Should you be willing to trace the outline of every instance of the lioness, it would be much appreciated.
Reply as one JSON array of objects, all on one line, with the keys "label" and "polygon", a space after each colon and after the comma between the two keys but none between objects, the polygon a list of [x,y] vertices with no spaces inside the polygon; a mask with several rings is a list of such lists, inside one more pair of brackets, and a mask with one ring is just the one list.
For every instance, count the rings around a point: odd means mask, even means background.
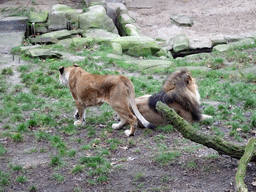
[{"label": "lioness", "polygon": [[130,130],[126,130],[125,133],[128,136],[134,135],[137,124],[137,117],[142,125],[147,128],[154,128],[155,126],[148,122],[140,113],[137,108],[135,104],[135,97],[134,88],[131,80],[124,76],[118,75],[99,75],[91,74],[87,72],[77,65],[73,64],[75,65],[65,68],[62,65],[59,69],[60,75],[59,74],[60,83],[66,86],[69,86],[72,96],[75,101],[78,112],[75,116],[78,120],[73,123],[76,125],[84,124],[84,114],[85,108],[96,105],[101,104],[104,102],[108,103],[120,116],[121,121],[117,124],[113,124],[112,127],[114,129],[119,129],[123,127],[127,121],[130,125]]},{"label": "lioness", "polygon": [[164,83],[160,92],[151,96],[152,95],[146,95],[135,99],[136,104],[141,114],[148,120],[156,126],[161,125],[167,125],[168,123],[165,117],[161,113],[156,110],[156,102],[161,101],[169,106],[169,107],[174,109],[178,115],[179,115],[187,121],[191,123],[196,121],[200,121],[213,117],[203,114],[202,113],[200,107],[200,97],[196,81],[187,70],[182,70],[174,72],[168,77]]}]

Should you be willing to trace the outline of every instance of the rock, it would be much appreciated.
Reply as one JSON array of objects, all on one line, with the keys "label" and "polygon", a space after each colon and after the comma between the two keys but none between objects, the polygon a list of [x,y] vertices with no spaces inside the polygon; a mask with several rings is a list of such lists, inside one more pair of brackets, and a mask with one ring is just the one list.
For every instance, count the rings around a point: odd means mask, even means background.
[{"label": "rock", "polygon": [[27,51],[26,54],[27,55],[33,58],[36,58],[37,57],[45,59],[46,58],[61,58],[62,56],[59,52],[50,50],[48,49],[31,49]]},{"label": "rock", "polygon": [[222,52],[227,51],[234,48],[240,47],[246,45],[251,45],[255,44],[254,39],[250,38],[245,38],[247,39],[243,39],[237,42],[230,43],[225,45],[218,45],[213,48],[213,51]]},{"label": "rock", "polygon": [[125,32],[127,36],[140,36],[139,31],[139,29],[135,26],[132,24],[126,24],[125,27]]},{"label": "rock", "polygon": [[226,45],[217,45],[213,47],[213,51],[219,52],[223,52],[229,50],[230,48],[228,44],[224,44]]},{"label": "rock", "polygon": [[111,46],[112,44],[113,53],[115,54],[122,55],[122,46],[118,43],[112,43]]},{"label": "rock", "polygon": [[112,54],[113,53],[107,55],[107,57],[111,59],[120,60],[126,61],[127,59],[127,61],[138,60],[136,58],[126,55],[122,55]]},{"label": "rock", "polygon": [[99,5],[95,5],[97,6],[89,7],[89,12],[84,13],[79,16],[79,20],[80,28],[85,29],[93,28],[100,29],[104,29],[110,32],[118,34],[117,28],[116,27],[113,22],[111,18],[110,18],[106,15],[106,11],[103,6]]},{"label": "rock", "polygon": [[22,51],[26,51],[30,49],[33,49],[41,47],[41,45],[34,45],[30,46],[24,46],[20,47],[21,52]]},{"label": "rock", "polygon": [[29,14],[29,21],[32,23],[42,23],[47,22],[47,20],[49,12],[47,11],[38,12],[30,11]]},{"label": "rock", "polygon": [[171,15],[171,17],[170,17],[172,21],[173,21],[179,25],[182,26],[190,26],[190,28],[193,24],[193,21],[191,17],[184,15]]},{"label": "rock", "polygon": [[79,56],[68,53],[62,52],[58,52],[62,55],[62,59],[65,60],[76,62],[82,61],[87,57],[82,56]]},{"label": "rock", "polygon": [[225,40],[229,43],[231,42],[235,42],[239,41],[244,38],[243,36],[239,35],[226,35],[224,36]]},{"label": "rock", "polygon": [[121,37],[117,38],[112,41],[114,43],[118,43],[122,46],[122,50],[124,51],[128,51],[131,48],[135,46],[140,46],[138,45],[146,46],[150,47],[153,54],[154,54],[160,50],[160,49],[156,41],[151,38],[147,37],[133,36],[124,36],[126,37]]},{"label": "rock", "polygon": [[126,14],[122,14],[118,16],[117,25],[119,32],[121,36],[126,36],[128,35],[126,31],[126,26],[127,24],[131,24],[134,23],[133,19],[130,17],[128,13]]},{"label": "rock", "polygon": [[194,66],[187,66],[183,67],[177,67],[176,70],[181,70],[185,68],[190,71],[194,70],[207,71],[205,72],[211,71],[211,68],[210,68],[203,66],[198,66],[200,67]]},{"label": "rock", "polygon": [[34,38],[30,38],[30,42],[33,44],[34,44],[41,43],[39,44],[44,43],[49,43],[56,44],[58,43],[58,39],[54,37],[45,37],[37,36]]},{"label": "rock", "polygon": [[214,46],[220,44],[226,44],[227,42],[227,41],[224,37],[224,35],[220,34],[214,34],[210,36],[210,39],[213,45]]},{"label": "rock", "polygon": [[32,43],[57,43],[58,41],[59,40],[66,39],[71,37],[71,35],[70,31],[66,30],[59,30],[61,31],[57,31],[43,34],[39,36],[37,36],[34,38],[32,38],[30,39]]},{"label": "rock", "polygon": [[127,53],[132,56],[138,57],[142,56],[144,57],[148,56],[153,55],[150,47],[146,45],[140,45],[132,47],[131,47],[128,51]]},{"label": "rock", "polygon": [[84,38],[76,37],[76,38],[61,40],[56,44],[61,45],[65,47],[74,46],[84,46],[92,43],[95,41],[91,38]]},{"label": "rock", "polygon": [[122,10],[127,10],[126,6],[124,4],[120,3],[107,3],[107,14],[113,21],[116,27],[117,25],[117,21],[118,13],[117,9]]},{"label": "rock", "polygon": [[240,41],[231,43],[229,44],[231,48],[235,48],[240,47],[246,45],[251,45],[255,44],[254,39],[250,38],[246,38],[241,40]]},{"label": "rock", "polygon": [[70,24],[71,29],[78,28],[78,17],[80,13],[74,9],[71,8],[65,5],[58,4],[53,6],[49,14],[48,23],[48,29],[51,31],[59,30],[63,29],[67,29],[68,25],[69,22]]},{"label": "rock", "polygon": [[166,57],[170,57],[169,52],[169,51],[163,48],[159,48],[161,49],[155,54],[155,56],[160,57],[164,56],[164,57],[168,58]]},{"label": "rock", "polygon": [[90,5],[89,3],[90,8],[92,6],[100,5],[104,7],[106,11],[107,9],[107,5],[105,1],[106,0],[90,0]]},{"label": "rock", "polygon": [[205,37],[200,37],[202,38],[190,39],[189,40],[189,48],[192,49],[199,49],[206,48],[210,48],[212,47],[212,43],[211,40]]},{"label": "rock", "polygon": [[0,35],[0,53],[4,53],[7,54],[11,53],[12,48],[22,45],[23,41],[25,37],[25,32],[19,31],[15,31],[17,32],[1,32]]},{"label": "rock", "polygon": [[47,33],[48,31],[47,24],[45,23],[36,23],[35,26],[35,34],[40,33]]},{"label": "rock", "polygon": [[6,17],[1,19],[0,20],[0,32],[12,32],[17,31],[22,32],[26,32],[27,29],[28,17]]},{"label": "rock", "polygon": [[121,36],[117,35],[119,34],[109,32],[103,29],[88,29],[84,34],[83,32],[83,37],[87,37],[91,38],[97,42],[97,43],[106,42],[110,42],[110,41],[115,39]]},{"label": "rock", "polygon": [[175,36],[172,40],[173,42],[173,48],[174,52],[178,52],[183,50],[187,50],[189,47],[189,39],[187,38],[185,34],[183,34]]}]

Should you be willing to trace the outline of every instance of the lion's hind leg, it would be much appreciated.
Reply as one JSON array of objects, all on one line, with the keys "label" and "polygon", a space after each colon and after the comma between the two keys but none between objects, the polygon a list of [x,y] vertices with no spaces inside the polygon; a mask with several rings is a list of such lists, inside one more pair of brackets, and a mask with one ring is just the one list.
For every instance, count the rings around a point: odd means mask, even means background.
[{"label": "lion's hind leg", "polygon": [[75,118],[79,119],[75,121],[74,124],[75,126],[84,125],[85,123],[85,107],[81,106],[83,105],[77,104],[77,111],[79,111],[75,113]]},{"label": "lion's hind leg", "polygon": [[[112,103],[112,105],[111,105],[113,108],[119,115],[121,119],[121,121],[117,124],[113,124],[112,127],[114,129],[119,129],[125,125],[125,123],[131,124],[130,125],[130,130],[126,130],[125,133],[126,136],[130,136],[134,135],[136,127],[137,127],[137,119],[135,115],[133,114],[129,108],[128,103],[124,104],[124,102],[122,105],[118,104],[116,105]],[[120,107],[121,106],[123,107]]]}]

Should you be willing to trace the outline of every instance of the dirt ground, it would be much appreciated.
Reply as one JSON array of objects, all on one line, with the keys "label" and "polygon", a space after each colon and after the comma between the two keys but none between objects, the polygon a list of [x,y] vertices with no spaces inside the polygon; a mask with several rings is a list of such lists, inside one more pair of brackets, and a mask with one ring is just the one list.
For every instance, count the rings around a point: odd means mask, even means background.
[{"label": "dirt ground", "polygon": [[[29,170],[27,176],[30,180],[24,184],[15,184],[7,187],[7,191],[26,191],[31,184],[36,185],[40,191],[73,191],[74,187],[79,187],[83,191],[143,191],[140,187],[144,189],[151,189],[150,191],[227,191],[235,191],[235,176],[237,169],[238,161],[222,155],[218,158],[206,159],[200,158],[212,154],[216,154],[216,152],[205,147],[201,147],[196,153],[192,153],[188,152],[183,154],[178,163],[171,163],[162,167],[150,158],[154,155],[155,142],[151,133],[142,138],[147,141],[147,144],[129,145],[128,138],[123,138],[126,142],[123,147],[116,150],[111,154],[110,160],[115,166],[122,165],[121,169],[111,172],[109,176],[109,181],[100,185],[90,185],[85,182],[87,178],[85,174],[81,173],[74,175],[70,173],[70,166],[57,171],[66,176],[65,182],[56,183],[52,178],[52,168],[48,166],[50,158],[48,154],[40,153],[26,154],[25,157],[23,151],[28,151],[34,148],[45,148],[52,154],[57,152],[46,142],[36,142],[32,135],[27,135],[25,139],[26,143],[17,146],[15,142],[8,142],[8,158],[15,164],[21,164]],[[245,34],[256,30],[255,20],[256,12],[256,5],[255,0],[149,0],[145,1],[139,0],[134,0],[126,3],[132,17],[134,17],[143,34],[155,38],[169,39],[177,34],[184,33],[192,37],[208,36],[215,33],[220,34],[228,34],[232,35]],[[75,1],[55,0],[49,1],[35,0],[33,6],[29,0],[1,0],[0,9],[9,6],[32,6],[39,10],[49,10],[52,5],[59,3],[63,3],[79,9],[79,4]],[[191,16],[195,24],[191,27],[179,27],[171,23],[170,18],[170,14],[185,14]],[[168,146],[172,148],[178,145],[191,146],[191,145],[198,146],[198,144],[188,141],[183,143],[175,144],[175,140],[182,138],[181,134],[177,132],[165,134]],[[249,164],[245,180],[250,192],[256,190],[251,184],[255,179],[255,173],[256,169],[254,164]],[[84,155],[80,151],[75,158],[69,161],[69,165],[75,165],[80,157]],[[6,160],[0,160],[0,168],[7,167],[10,162]],[[192,161],[198,165],[194,168],[189,168],[182,166]],[[82,130],[76,137],[86,139],[86,130]],[[115,131],[111,136],[113,138],[124,137]],[[70,146],[75,149],[79,148],[78,144],[71,141]],[[144,135],[144,129],[138,129],[137,135]],[[140,137],[133,137],[135,143],[141,143]],[[70,141],[70,136],[62,134],[66,142]],[[144,174],[136,180],[133,175],[142,173]],[[96,133],[100,135],[101,129],[97,126]],[[72,118],[72,114],[67,114],[68,118]],[[117,161],[124,158],[128,161]],[[148,146],[152,146],[152,150],[149,150]],[[153,134],[161,134],[157,132]],[[169,179],[165,179],[167,175]]]},{"label": "dirt ground", "polygon": [[[126,4],[131,13],[131,15],[137,19],[138,26],[140,27],[143,34],[155,38],[169,39],[178,34],[184,33],[189,37],[199,37],[203,36],[206,37],[212,34],[235,35],[249,33],[256,30],[255,20],[256,12],[256,2],[253,0],[184,0],[150,0],[144,1],[138,0],[134,0]],[[194,24],[192,27],[179,27],[176,25],[171,23],[170,16],[173,14],[187,15],[193,18]]]}]

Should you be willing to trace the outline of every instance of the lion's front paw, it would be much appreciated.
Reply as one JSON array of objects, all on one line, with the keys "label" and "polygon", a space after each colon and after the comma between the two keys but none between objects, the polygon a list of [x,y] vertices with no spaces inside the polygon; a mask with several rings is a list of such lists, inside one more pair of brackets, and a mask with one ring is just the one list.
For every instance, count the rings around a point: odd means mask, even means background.
[{"label": "lion's front paw", "polygon": [[115,129],[120,129],[121,127],[121,125],[120,127],[118,123],[114,123],[113,125],[112,123],[112,128]]},{"label": "lion's front paw", "polygon": [[135,135],[133,133],[132,135],[130,130],[125,130],[125,134],[127,137]]},{"label": "lion's front paw", "polygon": [[78,126],[82,124],[80,120],[78,120],[73,123],[75,124],[73,125]]}]

